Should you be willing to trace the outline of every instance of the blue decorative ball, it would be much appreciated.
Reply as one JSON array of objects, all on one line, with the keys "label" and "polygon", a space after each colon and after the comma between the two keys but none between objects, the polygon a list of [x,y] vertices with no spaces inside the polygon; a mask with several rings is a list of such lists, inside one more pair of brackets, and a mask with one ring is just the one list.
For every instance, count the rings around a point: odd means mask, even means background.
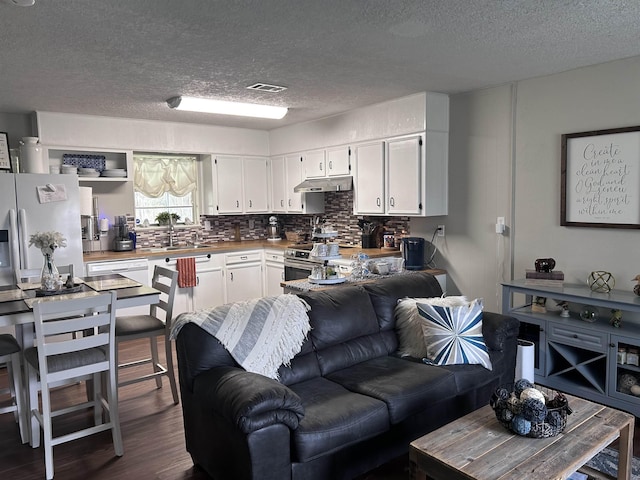
[{"label": "blue decorative ball", "polygon": [[511,423],[511,427],[514,432],[520,435],[527,435],[531,430],[531,422],[520,415],[513,416]]},{"label": "blue decorative ball", "polygon": [[539,400],[531,398],[526,398],[522,403],[522,416],[526,419],[534,423],[539,423],[544,421],[547,415],[547,409],[544,403]]},{"label": "blue decorative ball", "polygon": [[559,411],[552,411],[550,412],[549,412],[546,418],[546,422],[551,426],[555,428],[558,428],[562,426],[563,422],[563,418]]},{"label": "blue decorative ball", "polygon": [[527,388],[533,388],[534,386],[531,382],[526,379],[520,379],[515,382],[514,388],[515,396],[519,397],[523,390]]}]

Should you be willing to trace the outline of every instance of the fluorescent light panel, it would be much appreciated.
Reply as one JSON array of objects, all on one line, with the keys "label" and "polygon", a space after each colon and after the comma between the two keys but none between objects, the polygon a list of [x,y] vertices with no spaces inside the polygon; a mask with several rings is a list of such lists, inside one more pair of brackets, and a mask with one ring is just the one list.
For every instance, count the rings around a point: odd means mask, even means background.
[{"label": "fluorescent light panel", "polygon": [[168,107],[178,110],[193,111],[198,112],[242,116],[276,119],[282,119],[288,111],[288,107],[281,107],[225,101],[184,96],[178,96],[167,100]]}]

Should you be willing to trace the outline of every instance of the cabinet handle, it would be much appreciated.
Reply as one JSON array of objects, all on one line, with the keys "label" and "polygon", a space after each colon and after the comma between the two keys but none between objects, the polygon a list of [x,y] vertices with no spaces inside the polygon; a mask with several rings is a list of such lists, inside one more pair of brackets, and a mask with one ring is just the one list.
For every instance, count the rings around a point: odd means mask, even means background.
[{"label": "cabinet handle", "polygon": [[196,286],[200,285],[199,284],[199,276],[196,276]]},{"label": "cabinet handle", "polygon": [[236,200],[236,207],[239,208],[239,202],[240,201]]},{"label": "cabinet handle", "polygon": [[323,171],[323,166],[321,162],[319,164],[319,171]]},{"label": "cabinet handle", "polygon": [[252,200],[249,200],[249,207],[252,207]]},{"label": "cabinet handle", "polygon": [[329,168],[331,171],[333,167],[332,166],[332,161],[329,161]]},{"label": "cabinet handle", "polygon": [[396,204],[395,203],[394,197],[390,197],[389,202],[390,206],[392,207]]},{"label": "cabinet handle", "polygon": [[380,197],[377,197],[376,202],[377,206],[380,206],[381,205],[381,201]]},{"label": "cabinet handle", "polygon": [[291,207],[292,203],[291,204],[291,199],[288,199],[288,206]]},{"label": "cabinet handle", "polygon": [[283,207],[284,207],[284,201],[282,198],[280,201],[280,206]]},{"label": "cabinet handle", "polygon": [[248,256],[244,255],[239,258],[242,260],[247,260],[248,258]]},{"label": "cabinet handle", "polygon": [[230,280],[232,281],[234,280],[233,273],[234,272],[230,272]]}]

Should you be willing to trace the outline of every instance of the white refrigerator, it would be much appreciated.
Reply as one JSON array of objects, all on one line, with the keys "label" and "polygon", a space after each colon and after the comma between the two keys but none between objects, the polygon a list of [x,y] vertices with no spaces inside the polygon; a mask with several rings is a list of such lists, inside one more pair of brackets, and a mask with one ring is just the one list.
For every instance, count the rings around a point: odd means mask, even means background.
[{"label": "white refrigerator", "polygon": [[55,231],[60,232],[67,239],[67,247],[56,249],[54,256],[55,263],[59,266],[73,264],[75,275],[82,275],[83,265],[78,177],[74,175],[56,174],[0,174],[0,285],[15,285],[15,268],[27,269],[38,269],[43,267],[43,253],[35,246],[29,247],[29,240],[31,235],[38,232]]}]

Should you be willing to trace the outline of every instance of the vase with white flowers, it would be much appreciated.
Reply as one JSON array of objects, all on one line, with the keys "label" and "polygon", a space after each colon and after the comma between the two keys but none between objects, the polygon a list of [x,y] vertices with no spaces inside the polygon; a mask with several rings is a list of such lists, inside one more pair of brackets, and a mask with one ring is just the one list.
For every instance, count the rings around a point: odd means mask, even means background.
[{"label": "vase with white flowers", "polygon": [[41,289],[49,291],[59,289],[60,281],[60,276],[53,257],[55,250],[60,247],[66,247],[66,240],[62,234],[58,232],[50,232],[38,232],[30,236],[29,246],[34,246],[40,249],[44,258],[44,262],[41,275]]}]

